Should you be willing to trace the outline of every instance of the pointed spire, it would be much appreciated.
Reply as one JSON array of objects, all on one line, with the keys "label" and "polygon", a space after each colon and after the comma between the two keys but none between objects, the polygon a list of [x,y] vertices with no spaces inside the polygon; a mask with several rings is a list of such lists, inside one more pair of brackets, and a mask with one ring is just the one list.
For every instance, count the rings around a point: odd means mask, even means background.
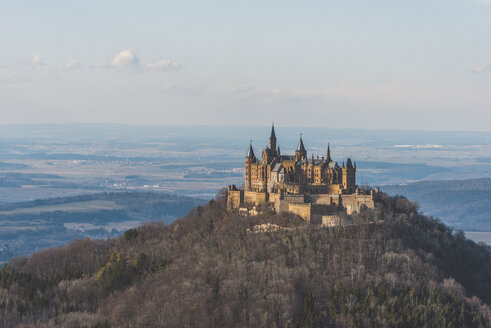
[{"label": "pointed spire", "polygon": [[269,139],[270,140],[269,144],[269,148],[275,151],[276,151],[276,141],[277,141],[274,128],[274,124],[273,122],[271,133],[271,135]]},{"label": "pointed spire", "polygon": [[253,150],[252,144],[252,140],[250,140],[250,145],[247,153],[246,158],[253,160],[256,158]]},{"label": "pointed spire", "polygon": [[330,145],[328,142],[327,154],[327,158],[326,158],[329,163],[331,160],[330,149]]},{"label": "pointed spire", "polygon": [[296,151],[301,152],[306,152],[302,139],[302,134],[300,134],[300,138]]},{"label": "pointed spire", "polygon": [[348,169],[349,167],[350,169],[354,167],[353,166],[352,163],[351,158],[348,157],[347,160],[347,164],[346,164]]}]

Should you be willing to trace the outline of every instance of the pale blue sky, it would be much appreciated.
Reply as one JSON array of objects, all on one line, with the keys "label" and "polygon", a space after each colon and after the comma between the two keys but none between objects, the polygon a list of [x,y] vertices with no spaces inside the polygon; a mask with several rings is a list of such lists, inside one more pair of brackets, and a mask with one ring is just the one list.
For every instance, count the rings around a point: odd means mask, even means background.
[{"label": "pale blue sky", "polygon": [[0,1],[0,111],[2,124],[48,122],[112,122],[133,124],[186,125],[200,124],[269,125],[272,120],[278,125],[445,130],[491,130],[491,0],[332,1],[97,1]]}]

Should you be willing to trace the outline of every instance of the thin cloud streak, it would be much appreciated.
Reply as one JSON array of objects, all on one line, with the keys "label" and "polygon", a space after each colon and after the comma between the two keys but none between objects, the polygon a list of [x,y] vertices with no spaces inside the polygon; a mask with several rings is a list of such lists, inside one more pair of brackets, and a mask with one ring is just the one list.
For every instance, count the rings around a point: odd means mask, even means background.
[{"label": "thin cloud streak", "polygon": [[7,76],[0,76],[0,83],[11,84],[22,83],[30,81],[30,78],[29,78],[25,76],[9,75],[5,75]]},{"label": "thin cloud streak", "polygon": [[75,68],[80,68],[81,66],[79,62],[75,60],[70,60],[64,65],[64,69],[66,70],[77,69]]},{"label": "thin cloud streak", "polygon": [[168,72],[173,72],[180,71],[182,67],[179,64],[167,59],[166,61],[165,59],[154,63],[148,63],[144,66],[150,70],[154,70]]},{"label": "thin cloud streak", "polygon": [[477,74],[485,72],[491,72],[491,65],[481,65],[473,68],[472,71],[473,73],[477,73]]},{"label": "thin cloud streak", "polygon": [[45,64],[43,60],[39,54],[33,54],[30,60],[21,62],[22,63],[27,66],[34,67],[45,66]]}]

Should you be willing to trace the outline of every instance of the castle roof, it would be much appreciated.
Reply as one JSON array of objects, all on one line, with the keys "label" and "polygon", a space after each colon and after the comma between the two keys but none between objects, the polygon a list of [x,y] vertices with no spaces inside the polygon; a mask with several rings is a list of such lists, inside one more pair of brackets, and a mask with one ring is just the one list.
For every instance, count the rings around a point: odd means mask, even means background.
[{"label": "castle roof", "polygon": [[347,162],[347,168],[353,168],[352,162],[350,157],[349,159],[348,157]]},{"label": "castle roof", "polygon": [[321,159],[311,159],[310,161],[307,159],[306,159],[299,161],[298,164],[303,165],[309,165],[320,166],[324,165],[325,162],[326,164],[326,161]]},{"label": "castle roof", "polygon": [[301,136],[296,150],[297,151],[302,152],[306,152],[302,139],[302,138]]},{"label": "castle roof", "polygon": [[281,168],[283,168],[281,164],[282,163],[276,163],[273,168],[272,171],[273,172],[279,172]]},{"label": "castle roof", "polygon": [[279,155],[280,161],[292,161],[296,158],[292,155],[281,155],[280,157]]},{"label": "castle roof", "polygon": [[274,125],[273,123],[272,127],[271,134],[270,138],[272,139],[276,139]]},{"label": "castle roof", "polygon": [[246,158],[250,159],[254,159],[256,158],[252,147],[252,143],[250,143],[250,146],[247,153]]}]

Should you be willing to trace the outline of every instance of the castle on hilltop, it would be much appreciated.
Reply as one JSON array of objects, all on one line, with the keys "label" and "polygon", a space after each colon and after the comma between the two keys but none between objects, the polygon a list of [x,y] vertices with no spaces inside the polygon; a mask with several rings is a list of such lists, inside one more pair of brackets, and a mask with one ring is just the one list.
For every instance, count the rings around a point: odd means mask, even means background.
[{"label": "castle on hilltop", "polygon": [[363,205],[374,209],[374,195],[378,190],[362,194],[356,183],[356,164],[349,158],[340,166],[331,159],[330,145],[328,143],[326,157],[308,157],[301,135],[294,155],[282,155],[276,139],[275,130],[273,124],[269,141],[269,147],[263,149],[260,161],[255,155],[251,141],[245,160],[245,182],[243,187],[228,186],[227,206],[231,209],[238,208],[243,211],[247,211],[248,206],[255,206],[265,203],[272,203],[277,212],[286,211],[298,214],[307,221],[320,220],[328,225],[335,225],[336,216],[332,214],[342,208],[349,214],[359,211]]}]

